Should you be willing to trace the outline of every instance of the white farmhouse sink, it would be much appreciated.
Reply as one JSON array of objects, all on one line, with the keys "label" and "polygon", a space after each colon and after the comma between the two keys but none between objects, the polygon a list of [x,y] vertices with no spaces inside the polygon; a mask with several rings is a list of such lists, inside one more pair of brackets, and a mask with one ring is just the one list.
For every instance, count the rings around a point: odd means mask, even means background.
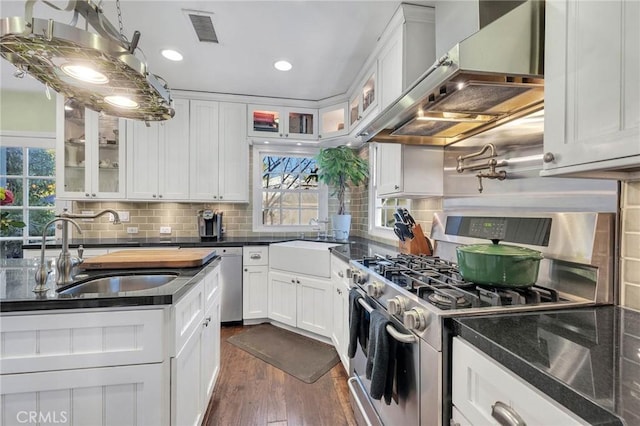
[{"label": "white farmhouse sink", "polygon": [[330,253],[329,248],[341,245],[340,243],[331,243],[300,240],[271,244],[269,251],[269,260],[271,268],[285,271],[323,277],[330,277]]}]

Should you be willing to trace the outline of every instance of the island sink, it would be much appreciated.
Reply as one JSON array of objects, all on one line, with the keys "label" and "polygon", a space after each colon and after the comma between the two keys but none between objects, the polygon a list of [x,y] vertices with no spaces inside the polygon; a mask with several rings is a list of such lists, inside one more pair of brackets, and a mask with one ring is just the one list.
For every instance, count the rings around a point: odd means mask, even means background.
[{"label": "island sink", "polygon": [[166,285],[178,277],[178,273],[164,273],[152,274],[148,273],[140,274],[124,274],[98,277],[64,288],[58,290],[59,294],[66,295],[74,295],[84,293],[115,294],[121,292],[137,291],[151,289]]}]

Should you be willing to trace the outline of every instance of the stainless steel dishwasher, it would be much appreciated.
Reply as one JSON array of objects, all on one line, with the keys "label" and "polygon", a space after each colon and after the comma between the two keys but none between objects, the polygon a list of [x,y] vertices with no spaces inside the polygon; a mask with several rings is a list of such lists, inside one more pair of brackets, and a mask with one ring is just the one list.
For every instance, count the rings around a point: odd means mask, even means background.
[{"label": "stainless steel dishwasher", "polygon": [[224,247],[217,250],[222,259],[221,266],[220,287],[221,285],[221,322],[224,323],[242,322],[243,307],[242,288],[242,247]]}]

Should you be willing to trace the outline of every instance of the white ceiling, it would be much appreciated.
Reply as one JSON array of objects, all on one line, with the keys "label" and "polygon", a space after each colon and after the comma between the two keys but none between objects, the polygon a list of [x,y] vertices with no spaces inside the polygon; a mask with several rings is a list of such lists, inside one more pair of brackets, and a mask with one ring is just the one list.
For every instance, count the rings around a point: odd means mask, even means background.
[{"label": "white ceiling", "polygon": [[[125,36],[131,38],[134,30],[142,32],[139,45],[147,59],[150,71],[164,78],[172,89],[176,89],[312,100],[319,100],[346,92],[401,1],[241,1],[193,1],[121,0],[121,6]],[[183,14],[182,9],[212,12],[214,25],[220,44],[199,43],[187,17]],[[31,78],[17,79],[12,76],[13,68],[6,60],[2,60],[0,88],[16,90],[43,90],[43,86]],[[34,12],[34,17],[51,18],[63,23],[69,23],[73,13],[56,11],[39,2]],[[0,0],[0,17],[24,16],[24,1]],[[159,54],[162,48],[175,48],[185,56],[184,61],[177,63],[166,60]],[[104,0],[103,7],[105,16],[118,28],[115,0]],[[294,67],[289,73],[274,70],[273,63],[280,59],[288,59]],[[426,1],[413,1],[414,4],[433,4]],[[54,1],[59,5],[66,5],[65,1]]]}]

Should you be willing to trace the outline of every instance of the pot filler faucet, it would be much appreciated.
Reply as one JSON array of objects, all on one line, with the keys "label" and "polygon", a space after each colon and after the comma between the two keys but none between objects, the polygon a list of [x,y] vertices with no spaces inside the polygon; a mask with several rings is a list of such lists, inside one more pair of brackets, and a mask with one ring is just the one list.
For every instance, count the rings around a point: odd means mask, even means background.
[{"label": "pot filler faucet", "polygon": [[35,274],[35,280],[37,285],[33,291],[37,293],[47,292],[45,285],[48,277],[51,272],[45,263],[46,231],[51,224],[58,222],[62,222],[62,250],[56,262],[56,286],[59,287],[73,283],[73,272],[75,267],[82,263],[83,246],[79,246],[78,251],[78,257],[72,257],[69,252],[68,229],[69,222],[74,225],[81,235],[82,231],[75,219],[94,219],[110,212],[114,217],[113,224],[120,224],[120,219],[118,213],[114,210],[110,209],[106,209],[92,215],[84,214],[76,214],[70,213],[64,208],[63,212],[50,221],[44,226],[43,231],[40,260],[40,265]]}]

